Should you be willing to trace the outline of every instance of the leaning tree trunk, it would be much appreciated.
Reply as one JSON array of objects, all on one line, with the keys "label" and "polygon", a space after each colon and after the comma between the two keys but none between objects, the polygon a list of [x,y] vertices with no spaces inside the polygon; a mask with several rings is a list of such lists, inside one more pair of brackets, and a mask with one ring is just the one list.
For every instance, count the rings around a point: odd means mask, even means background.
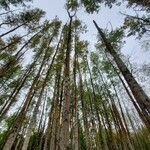
[{"label": "leaning tree trunk", "polygon": [[118,72],[116,68],[113,64],[110,59],[107,55],[106,53],[106,57],[111,65],[118,76],[125,90],[133,104],[139,115],[141,119],[147,128],[148,129],[149,129],[150,123],[149,117],[145,116],[140,109],[134,98],[128,88],[126,84]]},{"label": "leaning tree trunk", "polygon": [[1,107],[0,114],[0,123],[8,111],[11,106],[15,103],[15,100],[19,93],[23,87],[26,81],[32,70],[38,59],[38,57],[41,55],[37,55],[37,56],[34,61],[27,70],[23,76],[19,81],[19,82],[12,92],[11,94],[2,108]]},{"label": "leaning tree trunk", "polygon": [[18,26],[4,33],[0,35],[0,39],[1,38],[6,35],[11,33],[12,32],[16,30],[26,24],[24,23],[22,24],[21,24]]},{"label": "leaning tree trunk", "polygon": [[106,39],[105,35],[102,31],[98,26],[95,21],[93,21],[106,47],[107,52],[109,52],[111,54],[115,61],[119,69],[124,77],[130,88],[130,89],[136,100],[144,115],[148,117],[146,118],[149,118],[150,110],[150,100],[149,98],[137,82],[130,71],[129,70],[121,59],[112,46],[110,42]]}]

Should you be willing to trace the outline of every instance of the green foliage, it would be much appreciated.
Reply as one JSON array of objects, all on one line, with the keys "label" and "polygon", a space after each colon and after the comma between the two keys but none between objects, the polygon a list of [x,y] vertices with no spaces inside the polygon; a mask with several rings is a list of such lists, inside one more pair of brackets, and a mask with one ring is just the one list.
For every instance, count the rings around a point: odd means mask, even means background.
[{"label": "green foliage", "polygon": [[112,6],[112,4],[116,3],[116,0],[81,0],[81,4],[83,4],[86,9],[87,12],[90,13],[98,12],[100,8],[100,7],[103,3],[104,5],[109,7],[110,9]]},{"label": "green foliage", "polygon": [[99,9],[99,3],[94,0],[81,0],[81,2],[84,6],[85,7],[87,12],[90,13],[92,13],[96,11],[97,13]]},{"label": "green foliage", "polygon": [[17,13],[19,14],[14,14],[14,13],[10,15],[8,15],[4,18],[6,19],[3,19],[3,24],[6,24],[11,27],[15,27],[21,25],[22,25],[27,28],[29,29],[27,30],[35,29],[39,24],[40,19],[45,15],[45,12],[42,10],[38,8],[34,8],[34,9],[25,10],[22,12]]},{"label": "green foliage", "polygon": [[[103,5],[110,7],[108,8],[112,8],[112,7],[115,3],[118,6],[120,6],[123,1],[121,2],[118,0],[80,0],[81,4],[83,4],[83,5],[88,13],[91,13],[98,12],[102,4],[105,4]],[[139,5],[142,10],[146,10],[148,13],[150,10],[150,1],[148,0],[127,0],[128,2],[127,7],[136,7],[134,6],[139,7]]]},{"label": "green foliage", "polygon": [[33,0],[1,0],[0,3],[0,7],[1,7],[7,10],[10,9],[10,5],[16,6],[17,7],[19,5],[23,5],[24,7],[26,2],[30,2]]},{"label": "green foliage", "polygon": [[122,40],[125,35],[124,34],[124,30],[120,28],[119,28],[115,30],[110,32],[108,36],[109,39],[111,43],[115,48],[119,45],[123,43],[123,41]]},{"label": "green foliage", "polygon": [[67,0],[66,5],[66,7],[67,9],[72,11],[77,10],[77,9],[79,6],[78,2],[76,1],[78,0]]},{"label": "green foliage", "polygon": [[149,35],[150,33],[150,29],[149,31],[150,25],[150,21],[149,16],[147,16],[143,15],[142,17],[134,16],[127,15],[125,19],[124,24],[122,28],[125,29],[127,29],[128,33],[128,37],[129,36],[133,35],[132,36],[136,35],[139,39],[143,37],[143,35]]}]

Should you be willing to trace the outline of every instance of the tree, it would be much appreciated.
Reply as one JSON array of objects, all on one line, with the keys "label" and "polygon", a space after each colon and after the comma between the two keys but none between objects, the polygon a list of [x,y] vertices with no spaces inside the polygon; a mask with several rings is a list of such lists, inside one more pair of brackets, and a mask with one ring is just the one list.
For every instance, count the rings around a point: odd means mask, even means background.
[{"label": "tree", "polygon": [[148,118],[150,110],[149,107],[150,109],[149,105],[150,107],[150,102],[149,97],[148,97],[140,86],[134,78],[133,76],[121,59],[119,57],[115,50],[113,48],[111,44],[106,38],[104,34],[100,28],[98,26],[94,20],[94,23],[106,47],[106,50],[111,54],[115,61],[117,65],[125,79],[129,86],[139,106],[143,112],[146,118],[147,118],[147,122],[149,123],[149,119]]},{"label": "tree", "polygon": [[[128,18],[127,24],[110,32],[106,29],[106,34],[98,26],[95,21],[94,23],[99,33],[98,40],[94,48],[90,46],[91,41],[85,41],[84,37],[88,27],[78,17],[78,9],[81,4],[85,6],[89,14],[99,10],[101,4],[104,3],[108,6],[111,7],[118,2],[117,0],[111,1],[106,0],[100,1],[93,1],[83,0],[79,1],[73,0],[68,0],[65,5],[69,19],[66,24],[57,17],[51,20],[43,20],[44,12],[39,9],[24,9],[27,11],[17,11],[10,9],[13,3],[16,7],[28,1],[23,1],[5,1],[9,8],[8,12],[4,9],[0,15],[2,19],[0,26],[3,32],[0,39],[0,127],[0,149],[8,150],[13,149],[34,150],[65,150],[69,149],[78,150],[124,150],[128,149],[130,150],[141,149],[145,150],[149,148],[149,98],[139,84],[137,79],[134,77],[132,65],[120,51],[124,43],[123,39],[126,33],[124,29],[130,29],[131,34],[144,35],[148,33],[148,21],[147,17],[132,16],[126,15]],[[142,28],[146,28],[147,32],[142,32]],[[25,59],[30,55],[31,59]],[[9,30],[2,29],[4,26]],[[146,70],[148,74],[148,68],[146,65]],[[134,23],[137,25],[135,28]],[[144,73],[140,70],[138,71]]]}]

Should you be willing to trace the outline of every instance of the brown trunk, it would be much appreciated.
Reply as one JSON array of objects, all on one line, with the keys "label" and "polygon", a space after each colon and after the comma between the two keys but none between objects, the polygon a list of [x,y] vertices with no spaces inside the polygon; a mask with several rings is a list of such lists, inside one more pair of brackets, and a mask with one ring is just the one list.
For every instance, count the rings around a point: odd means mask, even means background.
[{"label": "brown trunk", "polygon": [[52,68],[54,61],[58,51],[59,45],[59,43],[56,50],[56,52],[55,52],[50,65],[49,66],[49,67],[46,73],[46,76],[42,85],[42,88],[41,88],[37,102],[37,103],[33,112],[33,116],[31,120],[31,122],[28,129],[27,134],[27,136],[24,143],[22,150],[27,150],[28,145],[29,141],[30,138],[32,134],[32,130],[35,128],[37,119],[36,120],[39,109],[39,107],[41,103],[42,99],[42,97],[44,90],[47,85],[48,80],[49,78],[50,72]]},{"label": "brown trunk", "polygon": [[[30,104],[32,99],[32,95],[35,88],[37,84],[40,77],[41,72],[45,63],[47,55],[49,49],[48,47],[45,51],[45,53],[40,67],[37,74],[32,83],[32,86],[31,86],[29,91],[25,102],[21,110],[21,111],[17,117],[13,125],[12,126],[11,130],[8,132],[8,136],[5,144],[3,149],[6,150],[10,150],[13,144],[18,133],[25,118],[27,110],[28,110]],[[48,46],[49,46],[52,40],[51,38],[50,41],[48,44]]]},{"label": "brown trunk", "polygon": [[72,28],[72,16],[70,16],[70,21],[68,30],[67,41],[67,46],[65,59],[64,74],[64,100],[62,114],[62,123],[60,137],[60,150],[65,150],[69,149],[70,137],[69,127],[70,121],[70,56],[71,50]]},{"label": "brown trunk", "polygon": [[60,57],[58,54],[58,64],[57,62],[58,67],[56,73],[56,98],[54,100],[53,118],[52,127],[51,137],[50,146],[50,150],[57,149],[58,149],[59,142],[58,139],[58,134],[60,127],[60,110],[59,106],[60,100],[60,94],[61,90],[60,92],[61,75],[63,63],[64,53],[64,43],[62,43],[62,46],[60,50],[63,52],[60,52]]},{"label": "brown trunk", "polygon": [[56,78],[56,90],[57,88],[56,93],[56,98],[54,100],[54,104],[53,115],[52,128],[51,135],[50,146],[50,150],[52,150],[56,149],[56,141],[57,143],[56,139],[57,140],[56,138],[57,134],[58,126],[57,126],[59,118],[59,104],[60,90],[60,75],[61,74],[57,73]]},{"label": "brown trunk", "polygon": [[86,146],[88,150],[92,150],[91,140],[90,135],[89,128],[88,115],[87,111],[86,104],[84,101],[84,94],[83,87],[82,78],[79,67],[78,69],[79,73],[80,87],[80,95],[81,103],[82,111],[83,121],[84,125],[85,135]]},{"label": "brown trunk", "polygon": [[139,107],[135,101],[133,96],[131,94],[127,86],[120,75],[115,67],[107,55],[106,53],[106,56],[108,60],[114,69],[114,70],[118,76],[121,82],[125,89],[125,90],[127,93],[134,106],[138,113],[141,119],[146,126],[148,130],[150,126],[149,117],[147,118],[141,111]]},{"label": "brown trunk", "polygon": [[[103,84],[106,92],[106,95],[105,93],[103,94],[105,98],[105,100],[109,105],[108,104],[109,110],[111,113],[114,123],[117,134],[118,135],[117,129],[119,128],[118,123],[115,117],[115,115],[112,109],[111,104],[113,101],[112,102],[113,97],[111,96],[110,91],[109,91],[107,86],[104,80],[103,75],[99,68],[98,69],[99,76],[100,78],[100,82],[101,80]],[[117,146],[115,140],[114,142],[113,133],[112,135],[113,131],[109,120],[109,118],[105,104],[105,103],[102,102],[103,107],[106,121],[107,121],[108,125],[109,132],[108,135],[108,140],[109,138],[108,144],[107,144],[109,148],[114,149],[116,148],[117,150]],[[109,101],[108,99],[110,99],[110,103]]]},{"label": "brown trunk", "polygon": [[136,100],[144,115],[148,117],[150,113],[150,101],[149,97],[148,97],[140,86],[135,79],[124,63],[120,58],[119,56],[113,48],[111,44],[106,38],[104,34],[100,28],[98,26],[95,21],[93,21],[106,47],[106,50],[111,54],[115,61],[119,69],[124,77],[130,88],[130,89]]},{"label": "brown trunk", "polygon": [[99,114],[99,108],[97,102],[97,100],[94,87],[95,87],[94,84],[91,72],[89,65],[88,60],[86,60],[87,62],[88,70],[90,75],[90,79],[92,87],[93,99],[93,101],[94,105],[97,118],[98,122],[99,122],[98,125],[99,125],[98,130],[99,128],[98,137],[99,135],[98,140],[100,140],[96,143],[100,143],[99,142],[102,144],[96,146],[100,146],[97,148],[101,148],[104,149],[104,145],[105,147],[104,143],[103,139],[104,141],[102,134],[102,126]]},{"label": "brown trunk", "polygon": [[77,50],[76,45],[77,37],[76,28],[75,30],[75,38],[74,42],[75,42],[74,46],[75,46],[74,63],[73,73],[74,83],[73,93],[74,92],[73,96],[74,94],[73,99],[73,109],[72,107],[73,111],[73,115],[72,113],[73,117],[73,122],[72,120],[73,124],[73,144],[72,146],[73,150],[79,150],[79,134],[78,130],[79,132],[78,125],[78,105],[77,90],[76,72],[77,68],[76,70],[77,64]]},{"label": "brown trunk", "polygon": [[54,102],[56,95],[56,83],[55,83],[53,95],[52,101],[51,108],[49,111],[48,118],[48,123],[45,133],[45,138],[43,150],[48,150],[50,146],[51,135],[52,129],[52,122],[53,116],[54,106]]},{"label": "brown trunk", "polygon": [[30,65],[29,70],[28,68],[25,74],[25,76],[24,74],[21,80],[20,79],[19,85],[17,85],[15,89],[13,91],[9,98],[4,105],[0,111],[0,122],[1,122],[3,118],[6,114],[11,106],[15,103],[15,100],[20,91],[23,87],[28,77],[31,72],[31,71],[33,68],[38,59],[39,56],[38,55],[36,59],[35,57],[35,61]]}]

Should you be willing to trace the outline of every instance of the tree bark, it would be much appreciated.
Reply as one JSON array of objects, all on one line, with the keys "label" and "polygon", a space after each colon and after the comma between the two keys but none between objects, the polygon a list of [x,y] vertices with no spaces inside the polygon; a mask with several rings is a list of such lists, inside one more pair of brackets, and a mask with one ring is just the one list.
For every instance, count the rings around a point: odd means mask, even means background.
[{"label": "tree bark", "polygon": [[98,26],[95,21],[93,21],[99,33],[102,38],[102,40],[104,43],[106,47],[106,51],[110,53],[114,59],[114,60],[116,63],[118,67],[125,79],[129,86],[131,91],[140,107],[144,115],[146,115],[148,117],[150,113],[150,101],[149,97],[148,97],[140,86],[135,79],[132,74],[121,59],[120,58],[119,56],[114,49],[111,44],[106,38],[104,34],[100,28]]},{"label": "tree bark", "polygon": [[[44,56],[40,67],[36,76],[33,81],[29,91],[25,102],[21,110],[21,112],[20,112],[12,126],[11,130],[8,132],[8,136],[5,144],[3,150],[9,150],[11,149],[16,138],[18,133],[25,118],[26,113],[28,109],[32,99],[32,95],[35,88],[37,84],[40,77],[41,72],[45,63],[47,55],[49,48],[48,48],[46,48]],[[48,45],[48,47],[49,47],[50,44],[53,38],[54,37],[52,37],[49,42]]]},{"label": "tree bark", "polygon": [[70,135],[68,134],[70,134],[69,130],[70,118],[70,56],[71,50],[72,28],[72,16],[70,16],[69,29],[68,28],[67,42],[67,46],[65,59],[64,74],[64,101],[62,113],[62,123],[60,137],[60,150],[68,150],[69,148]]}]

